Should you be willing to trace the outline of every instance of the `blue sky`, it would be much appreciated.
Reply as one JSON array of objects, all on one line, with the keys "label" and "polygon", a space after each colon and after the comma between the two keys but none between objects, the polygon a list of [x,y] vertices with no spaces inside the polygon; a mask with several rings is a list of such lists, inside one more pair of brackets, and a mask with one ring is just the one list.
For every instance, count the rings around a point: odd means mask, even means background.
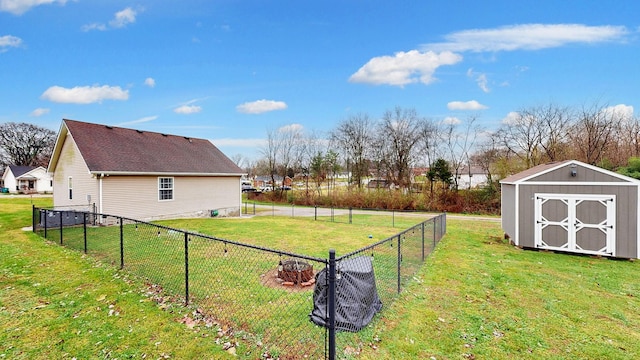
[{"label": "blue sky", "polygon": [[366,113],[375,119],[397,106],[416,109],[420,115],[438,121],[456,122],[477,115],[479,124],[489,130],[497,128],[512,110],[550,103],[578,107],[599,102],[631,113],[638,107],[639,33],[640,2],[630,1],[343,1],[81,0],[0,0],[0,122],[29,122],[57,131],[63,118],[209,139],[228,155],[241,154],[248,158],[257,158],[267,131],[290,125],[302,126],[307,132],[324,133],[352,114]]}]

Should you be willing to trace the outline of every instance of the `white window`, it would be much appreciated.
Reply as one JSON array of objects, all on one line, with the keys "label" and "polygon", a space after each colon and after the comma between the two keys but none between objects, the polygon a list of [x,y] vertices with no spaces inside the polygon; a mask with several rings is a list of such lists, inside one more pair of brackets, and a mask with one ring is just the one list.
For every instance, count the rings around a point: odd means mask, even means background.
[{"label": "white window", "polygon": [[174,179],[171,177],[160,177],[158,179],[159,201],[173,200]]}]

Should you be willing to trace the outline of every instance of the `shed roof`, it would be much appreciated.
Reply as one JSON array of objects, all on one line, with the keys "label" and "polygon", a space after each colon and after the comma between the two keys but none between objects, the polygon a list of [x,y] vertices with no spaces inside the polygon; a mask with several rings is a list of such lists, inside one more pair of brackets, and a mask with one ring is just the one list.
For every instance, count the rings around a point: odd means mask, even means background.
[{"label": "shed roof", "polygon": [[219,175],[240,175],[244,172],[208,140],[118,127],[84,122],[73,120],[63,119],[49,167],[51,173],[57,164],[64,140],[68,134],[72,137],[85,162],[91,173],[118,174],[126,175],[145,174]]},{"label": "shed roof", "polygon": [[567,165],[574,164],[574,165],[584,167],[613,177],[620,181],[640,184],[639,180],[628,177],[624,175],[620,174],[575,160],[567,160],[538,165],[524,171],[508,176],[499,182],[503,184],[512,184],[521,183],[538,176],[561,168]]}]

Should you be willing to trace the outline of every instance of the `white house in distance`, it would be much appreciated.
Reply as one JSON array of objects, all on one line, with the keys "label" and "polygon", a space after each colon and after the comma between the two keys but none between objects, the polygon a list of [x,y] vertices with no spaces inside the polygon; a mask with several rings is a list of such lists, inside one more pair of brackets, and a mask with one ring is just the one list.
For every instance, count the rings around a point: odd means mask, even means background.
[{"label": "white house in distance", "polygon": [[460,169],[458,176],[458,189],[476,188],[482,186],[487,185],[488,180],[487,173],[481,167],[472,165],[471,167],[466,166]]},{"label": "white house in distance", "polygon": [[4,186],[11,193],[51,193],[53,190],[52,178],[50,174],[48,174],[45,168],[41,166],[20,166],[10,165],[6,167],[2,177]]},{"label": "white house in distance", "polygon": [[190,216],[208,216],[213,213],[222,215],[239,214],[241,207],[241,177],[244,172],[208,140],[124,128],[63,119],[48,169],[53,175],[54,207],[60,209],[94,210],[100,213],[142,220]]}]

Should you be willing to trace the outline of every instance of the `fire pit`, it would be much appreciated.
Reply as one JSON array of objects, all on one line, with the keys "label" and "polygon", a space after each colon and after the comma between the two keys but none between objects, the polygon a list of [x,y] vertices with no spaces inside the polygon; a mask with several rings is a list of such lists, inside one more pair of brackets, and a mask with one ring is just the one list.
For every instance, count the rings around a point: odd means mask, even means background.
[{"label": "fire pit", "polygon": [[313,270],[313,266],[307,262],[297,259],[289,259],[284,261],[280,261],[278,268],[278,278],[282,279],[284,282],[288,282],[296,284],[300,284],[307,283],[314,277]]}]

